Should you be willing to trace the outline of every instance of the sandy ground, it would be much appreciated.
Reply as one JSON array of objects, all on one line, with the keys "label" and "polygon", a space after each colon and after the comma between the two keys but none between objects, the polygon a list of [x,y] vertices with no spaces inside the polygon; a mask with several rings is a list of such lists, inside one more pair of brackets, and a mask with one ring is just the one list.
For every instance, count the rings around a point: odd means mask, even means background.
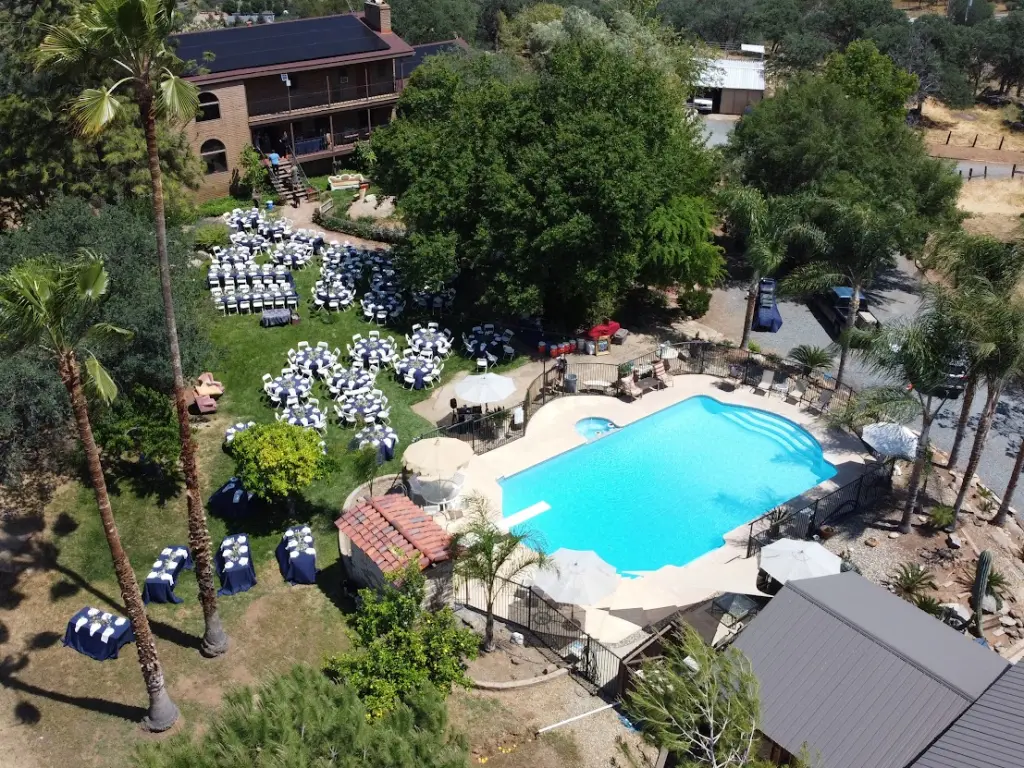
[{"label": "sandy ground", "polygon": [[[949,147],[970,147],[977,134],[976,150],[998,150],[1002,139],[1002,150],[1018,154],[1019,159],[1008,159],[1001,162],[1022,162],[1024,150],[1024,133],[1009,131],[1001,122],[1014,114],[1012,109],[978,105],[966,110],[951,110],[934,99],[927,99],[923,109],[923,116],[933,123],[924,131],[926,143],[945,145],[948,133],[952,131]],[[968,157],[963,159],[984,159],[1000,163],[995,157]],[[960,155],[946,155],[954,158]]]},{"label": "sandy ground", "polygon": [[958,207],[972,215],[964,224],[965,229],[976,234],[985,234],[1006,240],[1021,236],[1022,215],[1024,217],[1024,178],[992,180],[973,180],[963,185]]}]

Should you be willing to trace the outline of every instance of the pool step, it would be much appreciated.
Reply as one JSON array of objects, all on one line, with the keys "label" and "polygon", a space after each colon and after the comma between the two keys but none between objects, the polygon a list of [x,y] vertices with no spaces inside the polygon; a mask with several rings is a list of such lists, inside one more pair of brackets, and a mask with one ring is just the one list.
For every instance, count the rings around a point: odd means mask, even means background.
[{"label": "pool step", "polygon": [[546,502],[540,501],[528,507],[501,519],[498,524],[501,529],[507,531],[529,520],[538,515],[551,509],[550,505]]},{"label": "pool step", "polygon": [[803,452],[808,450],[819,451],[820,447],[816,441],[799,427],[788,427],[780,423],[769,415],[762,415],[753,410],[746,409],[742,411],[728,410],[722,413],[725,418],[747,429],[770,439],[786,448]]}]

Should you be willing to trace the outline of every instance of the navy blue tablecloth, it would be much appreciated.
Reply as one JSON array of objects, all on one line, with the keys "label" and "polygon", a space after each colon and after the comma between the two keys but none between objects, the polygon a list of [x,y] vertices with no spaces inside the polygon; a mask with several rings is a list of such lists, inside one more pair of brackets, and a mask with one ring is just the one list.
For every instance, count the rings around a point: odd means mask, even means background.
[{"label": "navy blue tablecloth", "polygon": [[226,550],[232,540],[236,540],[240,536],[244,537],[244,546],[248,546],[249,540],[245,534],[239,534],[233,537],[227,537],[222,543],[217,555],[217,569],[221,584],[221,589],[217,591],[219,596],[228,596],[246,591],[256,585],[257,581],[251,551],[245,553],[236,559],[229,556]]},{"label": "navy blue tablecloth", "polygon": [[[164,563],[173,558],[174,567],[169,569],[164,566],[159,566],[155,563],[144,583],[143,594],[144,603],[179,603],[183,601],[174,592],[177,580],[182,570],[192,570],[194,566],[190,551],[186,546],[173,545],[164,549],[157,558],[157,563]],[[166,573],[171,576],[170,580],[162,577],[160,573]]]},{"label": "navy blue tablecloth", "polygon": [[[68,622],[63,644],[87,656],[100,661],[117,658],[119,649],[126,644],[134,641],[135,637],[130,624],[126,618],[103,612],[90,607],[85,607],[78,611]],[[98,619],[100,626],[93,626]]]},{"label": "navy blue tablecloth", "polygon": [[[308,542],[304,541],[305,536],[312,538],[311,532],[304,532],[300,527],[286,531],[276,550],[276,555],[283,578],[291,584],[314,584],[316,580],[316,563],[315,548],[312,541]],[[298,554],[292,556],[293,552]]]}]

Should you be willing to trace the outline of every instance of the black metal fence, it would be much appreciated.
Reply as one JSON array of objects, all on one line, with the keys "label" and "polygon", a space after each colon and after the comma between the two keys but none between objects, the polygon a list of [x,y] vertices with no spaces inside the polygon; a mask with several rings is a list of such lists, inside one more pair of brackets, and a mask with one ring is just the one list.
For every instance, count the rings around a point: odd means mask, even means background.
[{"label": "black metal fence", "polygon": [[[615,652],[597,641],[582,629],[584,614],[582,610],[552,602],[532,587],[499,577],[493,598],[493,611],[496,618],[528,630],[545,648],[567,664],[571,673],[597,690],[615,696],[619,682],[621,659]],[[456,600],[471,608],[483,612],[487,610],[487,588],[482,582],[464,580],[455,587]]]},{"label": "black metal fence", "polygon": [[762,547],[784,538],[805,538],[821,529],[823,525],[831,524],[887,497],[891,490],[895,459],[891,458],[882,463],[875,465],[856,479],[805,507],[797,509],[781,506],[750,522],[747,550],[748,559],[758,553]]}]

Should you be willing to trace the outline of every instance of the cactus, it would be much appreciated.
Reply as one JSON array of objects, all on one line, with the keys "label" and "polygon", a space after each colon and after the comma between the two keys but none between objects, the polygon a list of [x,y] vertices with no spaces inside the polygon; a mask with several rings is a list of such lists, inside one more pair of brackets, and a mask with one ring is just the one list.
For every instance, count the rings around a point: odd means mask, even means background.
[{"label": "cactus", "polygon": [[984,598],[987,593],[988,582],[992,566],[992,555],[989,550],[985,550],[980,555],[978,559],[975,578],[972,593],[974,612],[975,633],[978,637],[982,637],[982,623],[983,615],[982,606]]}]

